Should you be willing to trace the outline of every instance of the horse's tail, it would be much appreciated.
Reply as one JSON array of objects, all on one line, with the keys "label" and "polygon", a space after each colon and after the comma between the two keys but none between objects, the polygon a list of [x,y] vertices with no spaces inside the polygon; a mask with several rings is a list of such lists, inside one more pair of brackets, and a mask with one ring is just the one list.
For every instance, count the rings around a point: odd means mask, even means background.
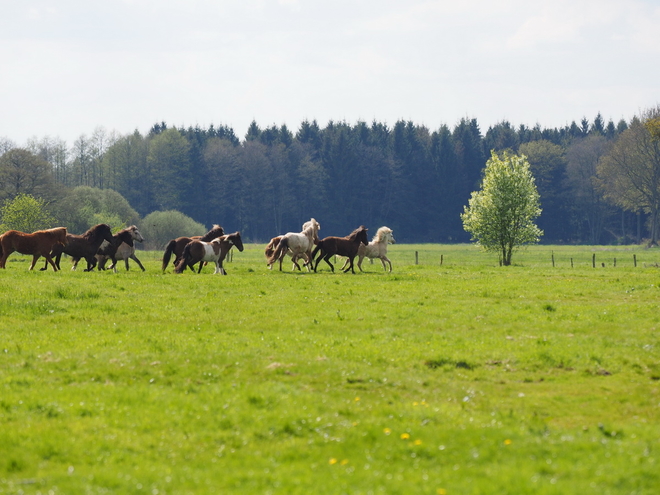
[{"label": "horse's tail", "polygon": [[175,273],[183,273],[185,270],[188,263],[191,258],[190,247],[192,243],[188,243],[185,247],[181,257],[178,263],[175,268]]},{"label": "horse's tail", "polygon": [[168,244],[165,251],[163,256],[162,269],[163,273],[165,271],[168,265],[172,255],[176,246],[176,242],[173,238]]},{"label": "horse's tail", "polygon": [[278,245],[276,249],[268,259],[268,263],[269,265],[273,264],[285,254],[288,248],[288,238],[284,235],[280,240]]},{"label": "horse's tail", "polygon": [[273,238],[266,247],[265,250],[265,255],[268,260],[271,258],[278,246],[281,239],[282,238],[278,236],[278,237]]}]

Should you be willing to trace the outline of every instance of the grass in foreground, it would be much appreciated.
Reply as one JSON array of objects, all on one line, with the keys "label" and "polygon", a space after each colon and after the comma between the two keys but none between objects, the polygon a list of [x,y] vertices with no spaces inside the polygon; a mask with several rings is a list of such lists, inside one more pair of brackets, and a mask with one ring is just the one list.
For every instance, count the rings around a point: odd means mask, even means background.
[{"label": "grass in foreground", "polygon": [[[0,277],[0,493],[456,493],[657,493],[660,488],[658,461],[660,390],[659,317],[660,255],[645,250],[535,246],[513,258],[516,266],[504,268],[472,246],[396,245],[391,250],[395,273],[383,273],[379,264],[364,263],[365,274],[332,274],[322,266],[318,274],[267,271],[260,246],[247,246],[245,253],[235,253],[227,276],[160,273],[159,253],[139,253],[148,272],[27,272],[28,263],[13,255]],[[597,268],[592,268],[592,253],[597,252]]]}]

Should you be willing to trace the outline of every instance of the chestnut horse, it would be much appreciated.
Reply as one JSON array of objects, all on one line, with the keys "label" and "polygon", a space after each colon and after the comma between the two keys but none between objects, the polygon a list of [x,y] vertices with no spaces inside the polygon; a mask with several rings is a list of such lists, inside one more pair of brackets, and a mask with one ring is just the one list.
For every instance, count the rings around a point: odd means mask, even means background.
[{"label": "chestnut horse", "polygon": [[180,260],[185,246],[193,240],[200,240],[205,242],[209,242],[218,237],[224,235],[223,228],[217,224],[203,236],[181,237],[171,240],[167,245],[163,256],[162,269],[163,273],[165,271],[173,253],[175,257],[173,264],[176,266]]},{"label": "chestnut horse", "polygon": [[227,273],[223,267],[223,262],[230,250],[235,245],[241,253],[244,249],[241,237],[239,231],[235,233],[221,236],[214,239],[209,242],[194,240],[188,243],[185,247],[180,260],[175,269],[175,273],[183,273],[188,266],[194,271],[193,266],[199,262],[199,266],[198,273],[200,273],[204,265],[204,262],[215,262],[216,266],[214,274],[220,273],[226,275]]},{"label": "chestnut horse", "polygon": [[[118,249],[122,243],[126,243],[131,249],[134,245],[134,241],[142,242],[144,239],[136,226],[134,225],[124,229],[112,236],[112,241],[108,243],[104,243],[97,252],[96,257],[99,262],[98,269],[103,271],[105,268],[105,263],[109,257],[112,261],[111,267],[116,273],[116,265],[117,261],[116,257]],[[128,271],[128,262],[126,262],[126,267]]]},{"label": "chestnut horse", "polygon": [[52,229],[42,230],[31,233],[25,233],[14,230],[9,230],[0,236],[0,268],[5,268],[7,257],[15,251],[27,255],[33,255],[33,260],[28,270],[33,270],[33,269],[39,257],[44,256],[56,272],[58,268],[51,257],[50,253],[57,244],[66,245],[67,241],[67,231],[65,227],[58,227]]},{"label": "chestnut horse", "polygon": [[329,260],[333,255],[347,256],[351,265],[343,271],[346,272],[350,269],[354,273],[353,261],[358,252],[360,244],[367,245],[368,241],[367,233],[368,229],[363,226],[361,226],[346,237],[336,237],[332,236],[324,238],[318,242],[311,256],[313,262],[318,252],[320,252],[318,259],[313,267],[315,272],[322,258],[324,259],[334,273],[334,267]]},{"label": "chestnut horse", "polygon": [[[112,234],[111,227],[107,224],[99,224],[90,228],[83,235],[67,234],[67,245],[56,244],[50,254],[58,268],[61,269],[60,262],[63,253],[69,255],[78,260],[84,257],[87,262],[87,267],[84,271],[90,271],[94,269],[97,263],[95,255],[101,244],[104,240],[109,242],[112,241]],[[48,264],[46,261],[42,270],[47,270]],[[77,261],[72,267],[74,271],[77,267]]]}]

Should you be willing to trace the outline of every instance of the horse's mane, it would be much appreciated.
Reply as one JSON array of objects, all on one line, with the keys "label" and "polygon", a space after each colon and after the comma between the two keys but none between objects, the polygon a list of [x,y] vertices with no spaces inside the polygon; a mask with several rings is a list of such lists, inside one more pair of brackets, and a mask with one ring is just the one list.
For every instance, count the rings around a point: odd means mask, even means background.
[{"label": "horse's mane", "polygon": [[[40,230],[33,232],[33,234],[42,233],[60,234],[63,230],[66,235],[67,230],[66,227],[55,227],[55,228]],[[23,232],[15,231],[21,233]]]},{"label": "horse's mane", "polygon": [[364,230],[365,231],[367,230],[365,226],[363,226],[363,225],[356,229],[347,236],[350,240],[354,240],[360,232]]},{"label": "horse's mane", "polygon": [[392,229],[389,228],[385,226],[379,228],[373,238],[373,242],[380,242],[384,240],[386,235],[392,233]]},{"label": "horse's mane", "polygon": [[208,242],[214,238],[218,237],[218,231],[220,236],[224,235],[224,231],[222,227],[218,224],[214,224],[211,230],[208,231],[205,235],[200,238],[201,241]]},{"label": "horse's mane", "polygon": [[111,227],[107,224],[99,224],[92,227],[80,236],[88,240],[93,240],[101,236],[102,236],[102,231],[105,230],[111,233]]}]

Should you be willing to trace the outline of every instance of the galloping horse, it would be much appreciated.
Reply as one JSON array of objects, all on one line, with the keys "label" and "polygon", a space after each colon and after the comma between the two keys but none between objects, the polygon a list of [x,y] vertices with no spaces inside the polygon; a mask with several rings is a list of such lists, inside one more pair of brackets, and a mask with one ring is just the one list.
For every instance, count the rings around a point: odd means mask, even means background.
[{"label": "galloping horse", "polygon": [[200,240],[205,242],[209,242],[214,239],[223,235],[224,235],[223,228],[217,224],[203,236],[179,237],[170,241],[167,245],[163,256],[162,269],[163,273],[165,271],[170,260],[172,254],[176,255],[173,264],[176,266],[179,262],[185,246],[193,240]]},{"label": "galloping horse", "polygon": [[199,268],[198,272],[200,274],[205,262],[215,262],[216,266],[214,274],[220,273],[226,276],[227,272],[223,267],[223,262],[230,250],[235,245],[241,253],[244,249],[241,237],[239,231],[235,233],[221,236],[214,239],[209,242],[194,240],[190,242],[185,246],[180,260],[175,269],[175,273],[183,273],[188,266],[194,271],[193,265],[199,262]]},{"label": "galloping horse", "polygon": [[[84,257],[87,262],[87,267],[84,271],[90,271],[94,269],[97,263],[96,254],[101,244],[104,240],[109,242],[112,241],[112,234],[111,227],[107,224],[99,224],[90,228],[83,235],[67,234],[67,245],[56,244],[50,254],[54,261],[58,269],[61,269],[60,262],[63,253],[69,255],[78,260]],[[41,270],[46,270],[48,266],[47,260]],[[77,268],[77,261],[72,267],[72,271]]]},{"label": "galloping horse", "polygon": [[[112,263],[111,267],[116,273],[117,252],[121,244],[125,243],[132,249],[134,245],[134,241],[143,242],[144,240],[136,225],[133,225],[122,230],[113,236],[111,241],[101,246],[96,255],[98,262],[99,260],[98,270],[104,270],[107,259],[111,259]],[[138,263],[144,272],[144,268],[138,260]],[[126,269],[129,269],[127,259],[126,262]]]},{"label": "galloping horse", "polygon": [[298,233],[291,232],[279,237],[279,241],[276,241],[277,238],[272,239],[266,249],[267,263],[270,270],[272,266],[278,259],[280,271],[282,271],[282,263],[283,259],[286,254],[290,255],[296,268],[301,269],[297,262],[298,259],[304,258],[309,271],[309,264],[312,260],[311,255],[311,251],[316,241],[318,241],[318,232],[320,229],[320,224],[313,218],[304,224],[302,232]]},{"label": "galloping horse", "polygon": [[[136,249],[135,245],[129,246],[126,242],[122,242],[117,249],[115,255],[117,262],[121,259],[124,260],[127,272],[129,269],[129,265],[128,260],[131,259],[135,261],[143,272],[145,268],[135,254]],[[109,257],[102,255],[97,255],[101,269],[105,269],[105,264],[109,258]],[[111,269],[115,269],[115,264],[110,266]]]},{"label": "galloping horse", "polygon": [[42,230],[31,233],[25,233],[14,230],[10,230],[4,233],[0,238],[0,268],[5,268],[6,261],[9,255],[15,251],[28,255],[33,255],[33,260],[28,270],[33,270],[33,269],[39,257],[44,256],[56,272],[58,268],[51,257],[50,253],[57,244],[66,245],[67,241],[67,231],[65,227],[58,227],[52,229]]},{"label": "galloping horse", "polygon": [[[396,242],[394,238],[392,229],[385,226],[380,227],[370,243],[366,245],[360,244],[357,252],[358,260],[357,265],[361,272],[362,270],[361,266],[362,262],[365,257],[372,259],[376,258],[380,259],[384,269],[387,270],[386,262],[389,264],[389,272],[392,272],[392,264],[387,255],[387,246]],[[346,268],[349,262],[347,259],[342,269]]]},{"label": "galloping horse", "polygon": [[368,240],[367,233],[368,229],[362,226],[354,230],[349,236],[343,237],[336,237],[332,236],[324,238],[318,242],[311,256],[312,263],[319,251],[321,251],[314,267],[315,273],[322,258],[324,259],[334,273],[334,267],[329,260],[333,255],[347,256],[349,259],[350,266],[344,270],[345,273],[349,269],[354,273],[353,261],[358,252],[359,244],[368,245]]}]

